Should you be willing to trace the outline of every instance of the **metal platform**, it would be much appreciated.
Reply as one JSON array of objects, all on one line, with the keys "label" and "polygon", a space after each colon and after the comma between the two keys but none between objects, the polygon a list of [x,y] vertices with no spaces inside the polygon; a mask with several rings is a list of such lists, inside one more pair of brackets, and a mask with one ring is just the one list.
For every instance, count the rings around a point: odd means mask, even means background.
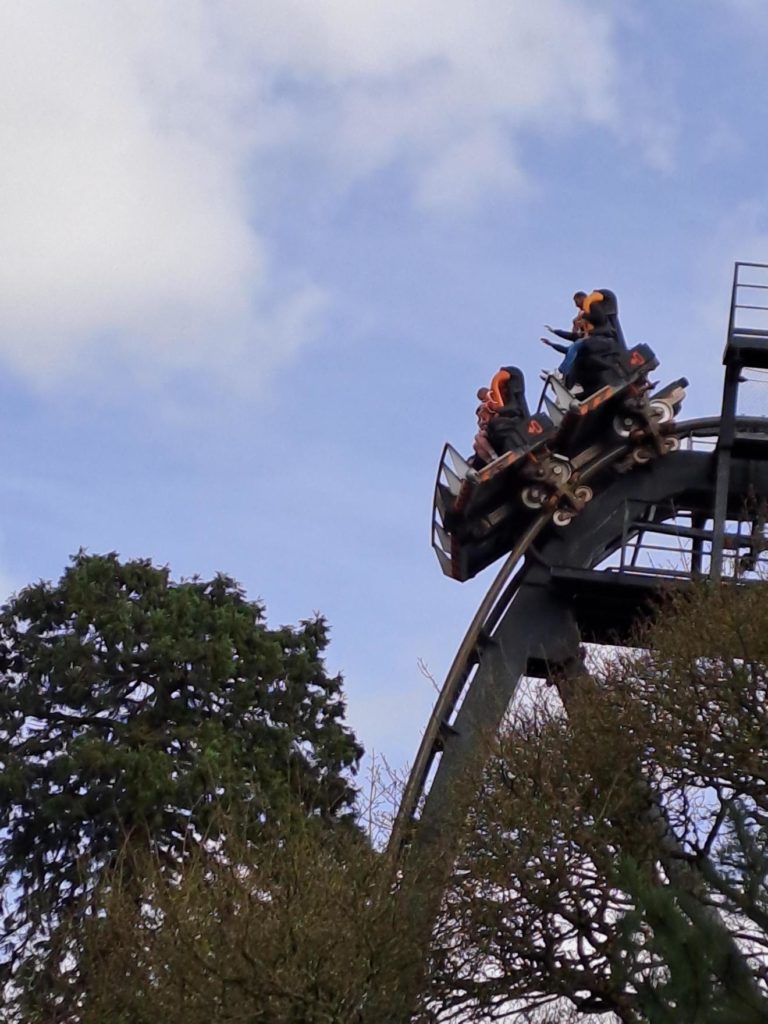
[{"label": "metal platform", "polygon": [[716,448],[715,491],[713,509],[713,542],[710,575],[714,581],[723,577],[724,539],[726,532],[732,460],[741,456],[758,460],[766,458],[766,447],[762,440],[756,443],[739,432],[737,422],[740,387],[747,382],[745,370],[768,370],[768,265],[742,262],[736,262],[734,270],[728,328],[722,363],[726,366],[720,420],[720,430]]}]

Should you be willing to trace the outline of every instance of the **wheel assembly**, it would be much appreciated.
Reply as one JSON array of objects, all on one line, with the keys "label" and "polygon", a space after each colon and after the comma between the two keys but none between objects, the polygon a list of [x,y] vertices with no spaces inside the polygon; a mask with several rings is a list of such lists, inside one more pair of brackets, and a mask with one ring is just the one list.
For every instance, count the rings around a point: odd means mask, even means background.
[{"label": "wheel assembly", "polygon": [[652,412],[658,424],[664,424],[670,422],[674,416],[674,409],[670,403],[662,399],[653,399],[650,404]]},{"label": "wheel assembly", "polygon": [[547,490],[543,487],[536,485],[530,485],[523,488],[521,492],[521,500],[526,507],[532,509],[538,509],[542,508],[546,501],[548,496]]},{"label": "wheel assembly", "polygon": [[577,486],[574,490],[574,497],[581,506],[592,500],[593,496],[593,490],[588,486],[583,484]]},{"label": "wheel assembly", "polygon": [[629,438],[634,430],[638,428],[638,420],[633,416],[624,414],[614,417],[613,424],[613,431],[621,438]]},{"label": "wheel assembly", "polygon": [[552,521],[555,526],[562,527],[569,525],[572,521],[574,517],[573,512],[565,509],[558,509],[553,513]]},{"label": "wheel assembly", "polygon": [[573,470],[569,462],[557,460],[550,468],[550,474],[556,479],[558,484],[563,484],[569,480],[572,475]]}]

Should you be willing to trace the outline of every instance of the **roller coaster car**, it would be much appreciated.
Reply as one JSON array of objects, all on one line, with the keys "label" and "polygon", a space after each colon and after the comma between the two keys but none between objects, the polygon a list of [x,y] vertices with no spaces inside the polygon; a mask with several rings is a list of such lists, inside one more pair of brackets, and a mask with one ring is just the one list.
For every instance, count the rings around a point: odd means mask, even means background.
[{"label": "roller coaster car", "polygon": [[447,443],[441,456],[433,505],[432,542],[444,573],[461,582],[469,579],[510,550],[514,542],[532,522],[536,511],[550,507],[554,526],[566,526],[592,497],[592,489],[579,481],[580,471],[605,449],[606,440],[626,442],[628,453],[613,468],[625,469],[676,449],[680,441],[671,434],[672,422],[684,398],[687,381],[683,377],[651,396],[648,375],[659,363],[648,345],[639,345],[627,352],[619,353],[614,366],[605,370],[603,387],[581,400],[566,388],[557,374],[544,374],[546,384],[538,412],[514,429],[514,447],[486,465],[474,466]]},{"label": "roller coaster car", "polygon": [[569,391],[557,373],[544,373],[545,386],[539,406],[558,427],[554,443],[558,451],[570,458],[598,440],[604,440],[608,430],[636,446],[639,456],[633,461],[642,462],[676,449],[678,445],[676,438],[669,436],[671,424],[683,401],[688,381],[683,377],[650,396],[654,386],[648,381],[648,374],[660,365],[649,345],[640,344],[626,352],[616,353],[612,364],[602,373],[603,385],[582,399]]},{"label": "roller coaster car", "polygon": [[433,510],[433,543],[444,572],[451,577],[462,581],[468,579],[497,558],[509,547],[509,537],[523,529],[532,520],[533,512],[548,502],[564,507],[555,511],[570,518],[593,496],[589,488],[572,486],[572,468],[567,458],[552,451],[550,445],[559,430],[546,414],[538,413],[520,422],[511,432],[514,447],[486,465],[476,466],[467,461],[450,445],[445,445],[439,466]]}]

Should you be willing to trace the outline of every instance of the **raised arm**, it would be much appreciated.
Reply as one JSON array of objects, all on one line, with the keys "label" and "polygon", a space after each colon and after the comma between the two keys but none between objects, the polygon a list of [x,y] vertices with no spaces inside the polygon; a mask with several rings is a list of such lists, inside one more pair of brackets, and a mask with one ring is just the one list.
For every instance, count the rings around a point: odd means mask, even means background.
[{"label": "raised arm", "polygon": [[569,349],[568,346],[553,342],[545,337],[541,337],[540,339],[543,343],[557,351],[564,354],[568,352]]},{"label": "raised arm", "polygon": [[582,335],[574,331],[568,331],[560,329],[555,329],[545,324],[546,329],[550,331],[553,334],[567,341],[572,342],[578,340]]}]

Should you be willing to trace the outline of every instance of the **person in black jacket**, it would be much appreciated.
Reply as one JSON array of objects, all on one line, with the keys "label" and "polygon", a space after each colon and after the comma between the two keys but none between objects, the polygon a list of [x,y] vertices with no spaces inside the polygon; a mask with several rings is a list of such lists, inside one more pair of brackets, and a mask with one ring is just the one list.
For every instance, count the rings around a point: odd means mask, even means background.
[{"label": "person in black jacket", "polygon": [[542,337],[542,342],[565,356],[558,368],[566,387],[570,388],[579,387],[573,373],[581,344],[587,334],[589,325],[585,318],[583,304],[587,297],[587,293],[578,290],[574,295],[573,299],[578,311],[572,323],[572,329],[568,331],[554,328],[547,324],[545,328],[558,337],[571,344],[563,345]]},{"label": "person in black jacket", "polygon": [[576,358],[572,375],[583,388],[586,397],[607,384],[611,383],[622,370],[622,355],[626,350],[623,333],[618,319],[618,304],[615,294],[608,289],[594,290],[583,300],[582,309],[587,332]]},{"label": "person in black jacket", "polygon": [[[545,327],[549,332],[564,340],[571,342],[579,340],[586,332],[586,323],[584,317],[583,303],[588,298],[587,293],[582,291],[578,291],[573,294],[573,299],[578,311],[573,320],[572,329],[568,331],[560,329],[556,329],[547,324]],[[542,339],[547,344],[561,352],[567,352],[566,348],[555,343],[551,342],[547,339]]]},{"label": "person in black jacket", "polygon": [[[574,321],[574,330],[570,332],[556,330],[546,325],[551,332],[572,343],[560,368],[566,387],[572,390],[580,388],[585,397],[598,390],[621,372],[622,353],[627,350],[618,317],[618,305],[616,295],[609,289],[600,289],[587,294],[578,291],[573,298],[580,310]],[[547,339],[542,339],[552,347],[563,350],[564,346],[559,346]]]}]

